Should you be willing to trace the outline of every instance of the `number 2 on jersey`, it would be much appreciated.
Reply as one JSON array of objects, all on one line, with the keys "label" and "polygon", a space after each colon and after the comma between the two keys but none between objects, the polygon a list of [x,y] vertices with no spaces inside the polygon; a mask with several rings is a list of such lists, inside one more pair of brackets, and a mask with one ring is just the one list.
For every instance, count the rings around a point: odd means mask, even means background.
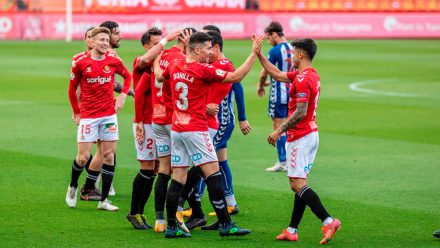
[{"label": "number 2 on jersey", "polygon": [[188,93],[188,85],[182,82],[178,82],[175,86],[175,90],[178,91],[181,89],[181,93],[179,95],[179,99],[176,100],[176,105],[178,109],[183,111],[188,109],[188,101],[187,97]]}]

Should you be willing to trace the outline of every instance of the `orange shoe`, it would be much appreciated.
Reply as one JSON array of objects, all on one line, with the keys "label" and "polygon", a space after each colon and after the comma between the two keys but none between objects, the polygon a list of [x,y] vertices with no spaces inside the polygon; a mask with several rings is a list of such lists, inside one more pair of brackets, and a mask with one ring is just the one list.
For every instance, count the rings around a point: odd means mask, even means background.
[{"label": "orange shoe", "polygon": [[322,227],[323,237],[323,238],[320,242],[320,244],[327,244],[338,230],[341,228],[341,224],[340,220],[336,219],[334,219],[331,223],[327,225]]},{"label": "orange shoe", "polygon": [[184,210],[183,211],[183,216],[187,218],[189,218],[192,214],[192,208],[188,208]]},{"label": "orange shoe", "polygon": [[[227,208],[229,215],[234,215],[239,213],[239,209],[237,205],[233,206],[227,206]],[[212,216],[216,216],[216,212],[211,212],[207,215]]]},{"label": "orange shoe", "polygon": [[281,234],[276,237],[278,241],[279,240],[296,241],[298,240],[298,234],[296,233],[293,234],[289,233],[287,229],[284,229]]}]

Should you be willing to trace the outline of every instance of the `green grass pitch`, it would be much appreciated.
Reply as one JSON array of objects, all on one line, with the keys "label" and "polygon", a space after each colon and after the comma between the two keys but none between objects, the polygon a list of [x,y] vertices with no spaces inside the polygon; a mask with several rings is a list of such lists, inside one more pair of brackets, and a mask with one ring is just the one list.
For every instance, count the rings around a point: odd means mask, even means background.
[{"label": "green grass pitch", "polygon": [[[279,242],[274,237],[289,224],[293,198],[285,173],[267,173],[263,170],[275,162],[275,149],[266,143],[266,139],[272,128],[267,113],[267,98],[259,99],[256,93],[256,85],[261,67],[257,61],[250,73],[243,81],[246,99],[247,117],[253,129],[251,135],[243,136],[237,129],[229,143],[229,162],[233,172],[236,196],[241,212],[232,218],[241,226],[251,229],[253,233],[249,236],[234,238],[220,238],[217,232],[192,231],[193,237],[185,240],[169,240],[151,230],[141,231],[133,230],[125,218],[130,203],[131,183],[138,169],[132,135],[133,99],[129,98],[119,115],[120,137],[118,148],[118,164],[114,181],[117,195],[110,198],[121,210],[115,213],[96,210],[97,202],[78,201],[76,209],[69,209],[64,201],[72,160],[76,154],[75,127],[72,121],[67,92],[71,56],[83,50],[83,42],[18,42],[0,41],[0,247],[158,247],[162,245],[169,247],[317,247],[321,237],[319,220],[308,209],[300,226],[298,243]],[[432,232],[440,228],[440,49],[439,40],[318,40],[318,51],[314,64],[321,77],[322,87],[317,119],[320,130],[320,145],[309,183],[318,193],[331,214],[341,219],[343,228],[330,243],[330,247],[439,247],[440,240],[432,237]],[[237,66],[244,61],[250,50],[250,41],[226,41],[225,53]],[[119,53],[130,70],[134,57],[142,53],[139,41],[123,41]],[[146,208],[149,223],[154,223],[153,199],[151,197]],[[205,194],[204,205],[205,212],[212,211]],[[269,47],[266,43],[263,51],[267,53]],[[86,179],[83,172],[80,184]]]}]

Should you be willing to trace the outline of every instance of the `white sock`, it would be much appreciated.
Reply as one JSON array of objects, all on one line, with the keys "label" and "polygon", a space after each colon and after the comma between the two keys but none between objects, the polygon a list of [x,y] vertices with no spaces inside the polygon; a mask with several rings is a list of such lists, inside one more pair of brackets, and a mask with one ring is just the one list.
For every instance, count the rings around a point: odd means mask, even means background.
[{"label": "white sock", "polygon": [[161,224],[165,224],[165,220],[161,220],[159,219],[155,221],[159,223]]},{"label": "white sock", "polygon": [[292,227],[288,227],[287,230],[290,234],[295,234],[297,231],[297,229]]},{"label": "white sock", "polygon": [[233,195],[229,195],[231,196],[225,196],[227,203],[228,207],[229,206],[235,207],[237,204],[235,198],[235,196]]},{"label": "white sock", "polygon": [[331,217],[327,217],[323,222],[323,226],[329,225],[329,224],[333,222],[334,219]]},{"label": "white sock", "polygon": [[183,207],[179,206],[178,205],[177,211],[183,211]]}]

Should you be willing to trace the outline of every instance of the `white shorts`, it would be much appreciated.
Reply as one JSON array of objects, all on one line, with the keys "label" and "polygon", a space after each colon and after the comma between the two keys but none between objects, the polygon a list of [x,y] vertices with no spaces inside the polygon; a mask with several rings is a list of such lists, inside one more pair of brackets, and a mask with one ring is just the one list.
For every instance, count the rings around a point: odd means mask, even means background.
[{"label": "white shorts", "polygon": [[133,131],[134,135],[135,145],[137,156],[137,160],[142,161],[149,161],[156,160],[157,156],[156,151],[156,144],[154,138],[153,128],[152,128],[151,124],[143,124],[145,132],[144,137],[142,144],[139,144],[136,139],[136,129],[137,123],[133,123]]},{"label": "white shorts", "polygon": [[313,132],[293,142],[286,142],[286,161],[287,171],[288,177],[295,178],[307,178],[308,175],[311,169],[317,152],[319,141],[319,137],[318,132]]},{"label": "white shorts", "polygon": [[152,125],[156,142],[157,151],[158,157],[162,157],[171,155],[171,125],[165,125],[155,124],[153,123]]},{"label": "white shorts", "polygon": [[216,162],[218,161],[214,147],[208,131],[202,132],[178,132],[172,131],[171,134],[172,148],[171,159],[171,163],[173,167],[185,167],[190,166],[191,162],[196,166],[212,162]]},{"label": "white shorts", "polygon": [[216,135],[218,130],[211,128],[209,128],[209,133],[211,140],[213,140],[215,136]]},{"label": "white shorts", "polygon": [[114,115],[98,118],[87,118],[81,119],[77,129],[77,143],[90,142],[97,142],[98,140],[103,141],[116,141],[119,139],[117,115],[115,113]]}]

